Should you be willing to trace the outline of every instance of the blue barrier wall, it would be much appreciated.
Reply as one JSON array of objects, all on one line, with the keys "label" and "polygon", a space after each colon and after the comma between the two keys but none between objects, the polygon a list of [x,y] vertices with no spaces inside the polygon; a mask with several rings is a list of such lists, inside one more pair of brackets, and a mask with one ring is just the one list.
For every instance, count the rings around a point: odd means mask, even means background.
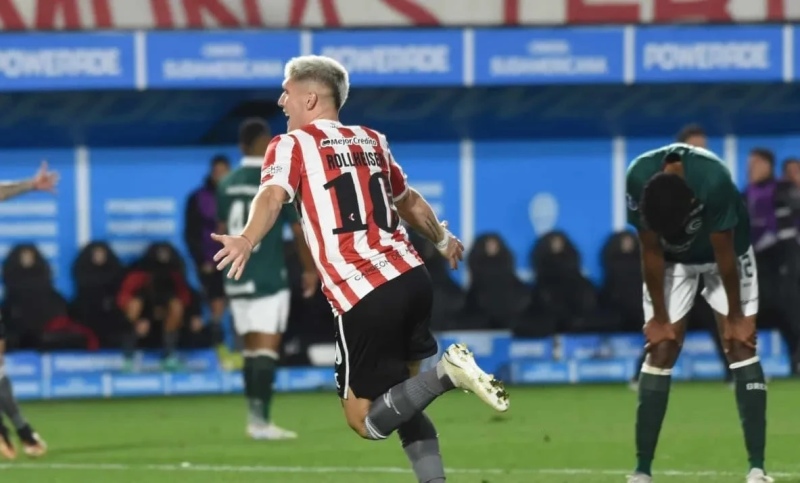
[{"label": "blue barrier wall", "polygon": [[[6,370],[14,384],[15,392],[20,399],[109,398],[140,396],[162,396],[180,394],[210,394],[241,393],[243,387],[241,374],[222,370],[214,352],[209,350],[184,351],[181,356],[190,372],[164,373],[159,370],[160,355],[156,353],[140,353],[137,364],[141,371],[134,373],[122,373],[123,358],[120,352],[38,354],[31,352],[18,352],[7,355]],[[506,332],[448,332],[437,334],[441,351],[453,342],[466,342],[474,352],[477,362],[486,370],[512,384],[625,383],[632,377],[643,342],[642,334],[592,335],[570,335],[539,339],[514,339]],[[675,380],[721,380],[724,375],[724,368],[708,332],[688,333],[683,350],[673,372]],[[335,381],[332,367],[279,368],[274,387],[279,392],[318,390],[327,390],[335,398]],[[778,331],[760,331],[758,352],[767,377],[786,377],[790,369],[785,345]]]},{"label": "blue barrier wall", "polygon": [[[552,229],[562,229],[571,236],[582,253],[585,272],[596,281],[600,281],[599,255],[602,244],[612,231],[625,226],[621,190],[625,167],[633,156],[671,141],[670,137],[648,138],[547,141],[474,141],[423,143],[394,143],[393,150],[414,184],[468,244],[480,233],[499,232],[513,249],[521,275],[529,277],[528,255],[538,236]],[[167,239],[183,249],[183,216],[186,196],[201,184],[213,154],[227,154],[235,165],[240,158],[234,146],[196,148],[37,150],[0,151],[0,158],[4,160],[3,177],[16,178],[31,176],[41,159],[47,159],[64,178],[54,198],[41,193],[0,204],[0,255],[4,255],[15,242],[35,241],[54,265],[58,289],[71,295],[69,269],[79,246],[90,240],[108,240],[125,260],[132,260],[149,242]],[[727,160],[735,178],[743,188],[747,172],[747,151],[757,145],[775,149],[779,159],[800,153],[800,136],[757,138],[731,136],[710,139],[711,148]]]}]

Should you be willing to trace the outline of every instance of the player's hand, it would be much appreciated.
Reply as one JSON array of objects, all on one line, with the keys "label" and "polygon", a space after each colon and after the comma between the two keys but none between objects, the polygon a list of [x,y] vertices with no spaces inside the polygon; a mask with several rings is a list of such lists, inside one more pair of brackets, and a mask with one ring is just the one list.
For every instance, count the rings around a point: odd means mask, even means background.
[{"label": "player's hand", "polygon": [[733,341],[739,342],[747,347],[754,349],[756,348],[756,329],[754,317],[746,317],[743,315],[728,315],[723,332],[723,339],[727,346]]},{"label": "player's hand", "polygon": [[647,349],[660,343],[668,341],[677,341],[677,338],[674,326],[667,318],[657,318],[655,317],[646,323],[643,330],[646,338],[646,344],[645,348]]},{"label": "player's hand", "polygon": [[319,285],[319,280],[318,276],[316,272],[308,271],[304,271],[301,276],[302,294],[303,298],[307,299],[313,297],[316,292]]},{"label": "player's hand", "polygon": [[54,193],[60,177],[58,173],[53,171],[49,171],[47,161],[42,161],[40,168],[32,180],[33,187],[35,190],[52,192]]},{"label": "player's hand", "polygon": [[135,331],[138,337],[145,337],[148,335],[150,328],[150,322],[145,319],[141,319],[135,323]]},{"label": "player's hand", "polygon": [[450,267],[455,271],[458,267],[458,263],[463,260],[464,244],[447,229],[447,222],[443,221],[441,225],[443,228],[448,241],[444,249],[437,245],[437,249],[444,258],[448,260]]},{"label": "player's hand", "polygon": [[232,278],[239,280],[252,251],[253,246],[249,240],[243,236],[220,235],[215,233],[210,235],[212,239],[222,244],[223,248],[216,253],[213,260],[218,263],[216,268],[221,271],[230,264],[231,267],[226,278]]}]

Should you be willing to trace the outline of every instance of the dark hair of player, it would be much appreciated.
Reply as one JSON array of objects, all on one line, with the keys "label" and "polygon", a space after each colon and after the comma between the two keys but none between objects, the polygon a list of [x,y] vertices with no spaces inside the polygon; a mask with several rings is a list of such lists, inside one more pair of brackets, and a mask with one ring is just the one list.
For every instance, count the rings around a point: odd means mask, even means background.
[{"label": "dark hair of player", "polygon": [[768,163],[770,167],[774,168],[776,159],[775,160],[775,155],[771,150],[764,148],[757,147],[751,150],[750,154],[759,158]]},{"label": "dark hair of player", "polygon": [[259,138],[264,137],[269,138],[271,133],[269,126],[262,118],[247,118],[240,124],[239,133],[239,145],[248,149],[252,148],[253,145]]},{"label": "dark hair of player", "polygon": [[794,164],[800,164],[800,159],[792,157],[785,159],[782,164],[782,171],[784,175],[788,174],[789,167]]},{"label": "dark hair of player", "polygon": [[706,137],[707,135],[704,129],[698,124],[689,124],[681,129],[676,138],[678,142],[686,142],[693,137],[697,136],[701,136]]},{"label": "dark hair of player", "polygon": [[645,186],[640,201],[640,209],[646,226],[660,235],[668,241],[678,241],[686,236],[685,227],[691,213],[695,207],[695,195],[684,179],[680,176],[675,174],[659,173],[649,180]]},{"label": "dark hair of player", "polygon": [[211,164],[212,169],[213,168],[219,164],[223,164],[227,166],[230,166],[230,161],[226,155],[222,154],[217,154],[212,157],[210,165]]}]

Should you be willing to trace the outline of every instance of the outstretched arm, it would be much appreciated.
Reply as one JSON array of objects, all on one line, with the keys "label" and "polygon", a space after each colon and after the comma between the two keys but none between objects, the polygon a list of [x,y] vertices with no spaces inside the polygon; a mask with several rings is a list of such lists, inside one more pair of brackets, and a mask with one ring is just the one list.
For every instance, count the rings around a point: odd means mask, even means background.
[{"label": "outstretched arm", "polygon": [[275,185],[270,185],[262,188],[256,195],[251,204],[248,220],[241,234],[245,238],[250,242],[252,246],[258,245],[261,241],[274,226],[276,222],[284,203],[287,198],[287,193],[282,187]]},{"label": "outstretched arm", "polygon": [[0,182],[0,202],[35,190],[46,191],[54,191],[59,179],[59,175],[55,172],[49,171],[47,162],[43,161],[36,175],[32,179],[15,181]]},{"label": "outstretched arm", "polygon": [[253,249],[275,225],[284,203],[292,201],[299,186],[300,176],[299,160],[293,156],[294,140],[291,136],[282,135],[274,138],[267,149],[262,175],[261,188],[252,201],[247,223],[241,233],[234,233],[226,235],[212,234],[212,238],[224,246],[214,257],[218,270],[222,270],[230,264],[228,278],[239,280]]},{"label": "outstretched arm", "polygon": [[20,195],[35,190],[33,180],[25,180],[23,181],[12,181],[0,182],[0,202]]}]

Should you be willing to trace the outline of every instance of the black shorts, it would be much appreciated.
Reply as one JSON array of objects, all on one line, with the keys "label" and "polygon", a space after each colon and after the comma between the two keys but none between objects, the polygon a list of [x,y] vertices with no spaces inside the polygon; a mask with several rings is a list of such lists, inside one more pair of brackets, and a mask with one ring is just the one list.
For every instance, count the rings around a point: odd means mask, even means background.
[{"label": "black shorts", "polygon": [[224,284],[224,273],[215,269],[212,272],[208,273],[199,272],[199,280],[207,301],[223,298],[225,297]]},{"label": "black shorts", "polygon": [[409,377],[408,362],[420,361],[438,353],[438,345],[430,329],[430,322],[433,298],[432,282],[424,265],[415,268],[373,290],[346,313],[336,318],[336,380],[339,396],[346,400],[351,392],[354,397],[374,400]]}]

